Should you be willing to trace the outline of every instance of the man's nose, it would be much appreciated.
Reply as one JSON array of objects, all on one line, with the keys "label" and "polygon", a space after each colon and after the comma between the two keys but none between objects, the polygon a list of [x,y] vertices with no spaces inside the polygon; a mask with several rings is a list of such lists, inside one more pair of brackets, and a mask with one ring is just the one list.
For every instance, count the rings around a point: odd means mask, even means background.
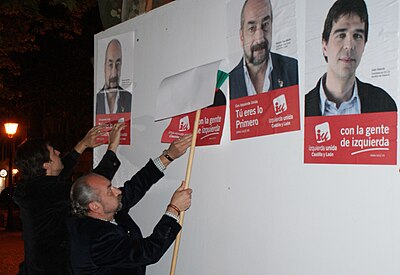
[{"label": "man's nose", "polygon": [[113,67],[112,65],[111,73],[111,77],[116,77],[118,73],[118,70],[116,65],[114,65]]},{"label": "man's nose", "polygon": [[56,155],[59,156],[60,154],[61,153],[57,150],[55,150]]},{"label": "man's nose", "polygon": [[344,48],[347,50],[351,50],[354,48],[355,42],[354,44],[354,39],[350,36],[348,36],[344,41]]},{"label": "man's nose", "polygon": [[112,187],[113,194],[116,196],[120,195],[122,192],[121,190],[115,187]]},{"label": "man's nose", "polygon": [[262,28],[261,26],[257,26],[257,28],[255,32],[255,36],[254,36],[257,41],[263,41],[264,39],[265,32]]}]

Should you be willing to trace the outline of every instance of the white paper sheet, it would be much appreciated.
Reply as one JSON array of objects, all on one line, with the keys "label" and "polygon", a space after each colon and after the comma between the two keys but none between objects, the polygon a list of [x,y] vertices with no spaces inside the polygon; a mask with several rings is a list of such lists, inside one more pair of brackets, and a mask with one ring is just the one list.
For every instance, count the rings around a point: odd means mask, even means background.
[{"label": "white paper sheet", "polygon": [[168,118],[181,114],[191,112],[211,105],[213,102],[215,90],[217,73],[221,60],[219,60],[214,62],[197,67],[191,69],[168,77],[162,80],[157,95],[156,114],[155,116],[156,120]]}]

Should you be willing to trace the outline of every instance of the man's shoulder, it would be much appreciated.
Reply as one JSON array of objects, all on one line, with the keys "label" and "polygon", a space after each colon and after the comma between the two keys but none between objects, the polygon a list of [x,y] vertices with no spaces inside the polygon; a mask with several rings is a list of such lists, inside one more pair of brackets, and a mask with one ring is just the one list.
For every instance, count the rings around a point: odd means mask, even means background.
[{"label": "man's shoulder", "polygon": [[75,215],[72,215],[67,218],[66,222],[70,233],[72,237],[76,237],[79,239],[86,238],[95,239],[99,237],[110,231],[114,225],[108,222],[93,218],[89,217],[79,217]]},{"label": "man's shoulder", "polygon": [[386,91],[381,88],[370,83],[364,82],[356,78],[356,80],[357,84],[360,89],[367,89],[369,91],[375,92],[379,93],[382,92],[386,93]]},{"label": "man's shoulder", "polygon": [[320,97],[319,90],[321,78],[317,82],[316,86],[305,95],[305,115],[306,117],[311,116],[319,116],[321,115],[320,106]]},{"label": "man's shoulder", "polygon": [[32,179],[26,180],[19,182],[15,190],[14,195],[14,200],[23,200],[21,199],[33,200],[37,199],[44,200],[48,200],[44,196],[49,194],[58,195],[55,191],[58,191],[59,186],[58,181],[58,177],[54,176],[39,176]]},{"label": "man's shoulder", "polygon": [[128,91],[120,87],[119,87],[120,89],[119,90],[120,96],[125,97],[129,97],[129,99],[132,95],[131,92]]},{"label": "man's shoulder", "polygon": [[395,102],[391,96],[387,92],[381,88],[373,85],[369,83],[362,82],[357,78],[358,91],[361,103],[362,112],[380,112],[393,111],[397,111],[397,107]]},{"label": "man's shoulder", "polygon": [[242,57],[237,65],[230,71],[230,75],[235,75],[233,74],[242,73],[243,75],[243,57]]},{"label": "man's shoulder", "polygon": [[291,66],[297,66],[297,59],[287,56],[272,52],[271,51],[271,56],[273,63],[277,63],[276,62],[290,65]]},{"label": "man's shoulder", "polygon": [[358,90],[360,95],[360,97],[373,98],[390,98],[391,100],[391,96],[383,89],[379,87],[369,83],[364,82],[360,81],[357,77],[356,81],[358,86]]},{"label": "man's shoulder", "polygon": [[126,102],[126,104],[128,104],[129,107],[131,102],[132,96],[131,92],[128,91],[124,89],[120,86],[118,86],[119,92],[120,101]]},{"label": "man's shoulder", "polygon": [[317,95],[319,99],[319,89],[321,78],[317,81],[317,82],[316,86],[308,92],[305,96],[306,100],[309,99],[315,98]]},{"label": "man's shoulder", "polygon": [[101,95],[99,94],[104,94],[105,92],[105,86],[104,86],[97,92],[97,96]]}]

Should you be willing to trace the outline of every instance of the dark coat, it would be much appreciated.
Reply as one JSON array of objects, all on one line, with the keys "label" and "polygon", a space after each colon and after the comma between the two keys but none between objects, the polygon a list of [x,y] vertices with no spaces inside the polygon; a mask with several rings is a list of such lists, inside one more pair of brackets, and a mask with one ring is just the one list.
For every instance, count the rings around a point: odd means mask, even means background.
[{"label": "dark coat", "polygon": [[[69,195],[72,182],[68,179],[80,155],[75,151],[73,151],[62,159],[64,167],[59,176],[40,176],[26,181],[22,181],[17,184],[14,195],[14,200],[20,209],[20,216],[23,227],[24,253],[24,261],[21,266],[20,274],[47,274],[51,275],[64,274],[70,274],[70,267],[68,243],[68,234],[65,222],[65,219],[70,212],[70,200]],[[120,164],[113,151],[107,151],[100,163],[94,171],[102,175],[111,180],[118,168]]]},{"label": "dark coat", "polygon": [[[396,104],[389,94],[380,88],[367,83],[362,82],[357,78],[356,78],[358,90],[358,93],[361,105],[361,113],[384,112],[397,111]],[[320,105],[320,93],[319,93],[321,82],[322,77],[318,82],[315,88],[305,95],[305,116],[322,116]]]},{"label": "dark coat", "polygon": [[[271,86],[273,90],[285,87],[293,86],[298,84],[298,64],[296,59],[270,52],[272,61],[273,69],[271,73]],[[248,96],[247,91],[244,75],[243,62],[243,57],[238,65],[230,72],[229,79],[230,99],[234,99],[243,97]]]},{"label": "dark coat", "polygon": [[[117,112],[115,113],[122,113],[131,112],[131,108],[132,94],[128,91],[124,90],[122,87],[118,86],[119,92],[119,98],[117,104]],[[97,93],[96,100],[96,114],[106,114],[105,105],[104,88]]]},{"label": "dark coat", "polygon": [[76,275],[83,274],[118,274],[145,275],[146,266],[157,262],[167,250],[174,241],[181,227],[174,219],[164,215],[155,227],[152,234],[144,239],[139,228],[129,215],[130,208],[137,204],[154,183],[156,183],[163,175],[151,160],[145,166],[120,188],[122,192],[122,203],[123,207],[114,217],[118,225],[105,221],[88,217],[71,217],[67,222],[70,235],[71,255],[72,267]]}]

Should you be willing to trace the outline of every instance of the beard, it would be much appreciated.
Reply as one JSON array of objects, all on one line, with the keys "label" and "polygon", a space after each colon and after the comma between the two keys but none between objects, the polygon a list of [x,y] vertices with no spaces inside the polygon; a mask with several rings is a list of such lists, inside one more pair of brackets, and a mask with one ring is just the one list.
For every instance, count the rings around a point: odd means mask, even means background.
[{"label": "beard", "polygon": [[[256,66],[259,65],[260,65],[267,61],[267,60],[269,56],[269,43],[266,39],[265,41],[257,44],[251,45],[250,49],[250,53],[244,52],[247,62]],[[254,52],[258,51],[260,50],[264,50],[266,52],[262,55],[257,57],[254,56]]]},{"label": "beard", "polygon": [[117,77],[111,77],[113,78],[109,78],[108,83],[106,83],[106,89],[114,89],[118,87],[119,83],[119,78]]},{"label": "beard", "polygon": [[122,197],[123,196],[119,195],[118,200],[118,206],[116,212],[120,211],[122,208]]}]

